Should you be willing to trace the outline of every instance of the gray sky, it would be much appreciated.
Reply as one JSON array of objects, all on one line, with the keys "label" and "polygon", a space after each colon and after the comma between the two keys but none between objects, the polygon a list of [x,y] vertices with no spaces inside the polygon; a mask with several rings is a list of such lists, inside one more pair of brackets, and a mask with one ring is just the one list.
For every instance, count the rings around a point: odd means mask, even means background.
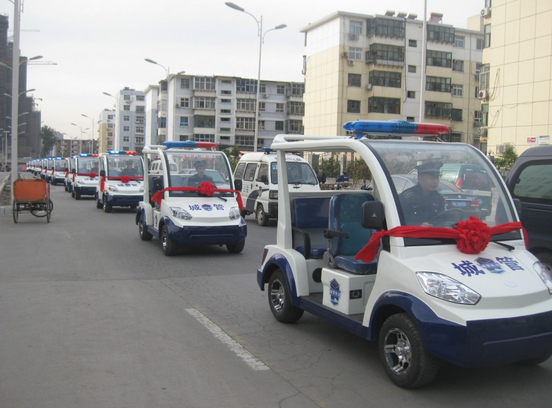
[{"label": "gray sky", "polygon": [[[44,55],[43,61],[52,61],[58,65],[29,65],[28,70],[28,89],[35,88],[34,97],[43,99],[39,103],[43,124],[51,127],[74,138],[80,137],[80,129],[71,123],[87,128],[92,126],[90,120],[81,116],[82,113],[98,121],[101,110],[114,107],[114,100],[101,93],[106,92],[114,95],[124,87],[142,90],[164,78],[167,74],[162,67],[144,62],[145,57],[154,60],[174,73],[181,71],[195,75],[227,75],[252,78],[257,78],[259,40],[257,34],[257,24],[251,16],[227,7],[224,0],[22,0],[24,5],[21,21],[21,35],[20,46],[22,55],[29,57]],[[423,15],[424,0],[390,0],[386,2],[363,0],[343,0],[336,2],[325,0],[235,0],[234,2],[259,19],[263,18],[263,32],[280,24],[286,24],[287,28],[267,33],[262,50],[262,78],[268,80],[303,81],[301,73],[304,37],[300,29],[338,10],[363,14],[383,14],[388,10],[400,11],[417,14],[420,20]],[[443,23],[466,29],[468,17],[479,14],[484,5],[484,0],[427,0],[427,12],[443,13]],[[13,28],[13,4],[8,0],[1,0],[0,13],[10,15],[10,29]]]}]

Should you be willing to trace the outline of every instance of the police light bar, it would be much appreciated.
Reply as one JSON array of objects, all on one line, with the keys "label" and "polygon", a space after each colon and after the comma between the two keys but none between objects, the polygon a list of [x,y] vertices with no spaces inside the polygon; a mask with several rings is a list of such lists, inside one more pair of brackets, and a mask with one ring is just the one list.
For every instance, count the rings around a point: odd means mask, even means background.
[{"label": "police light bar", "polygon": [[191,141],[187,140],[189,141],[166,141],[162,143],[162,145],[167,147],[168,148],[215,148],[217,144],[210,142],[197,142]]},{"label": "police light bar", "polygon": [[269,154],[267,153],[272,153],[275,151],[272,148],[268,147],[262,147],[261,150],[266,153]]},{"label": "police light bar", "polygon": [[354,122],[348,122],[343,125],[343,128],[348,131],[358,134],[366,133],[377,134],[396,134],[427,135],[437,135],[449,133],[449,128],[445,125],[430,123],[420,123],[397,120],[382,121],[374,120],[359,120]]},{"label": "police light bar", "polygon": [[136,155],[137,153],[138,152],[134,151],[116,150],[111,150],[107,151],[108,154],[129,155]]},{"label": "police light bar", "polygon": [[80,153],[76,156],[85,157],[90,157],[93,155],[89,153]]}]

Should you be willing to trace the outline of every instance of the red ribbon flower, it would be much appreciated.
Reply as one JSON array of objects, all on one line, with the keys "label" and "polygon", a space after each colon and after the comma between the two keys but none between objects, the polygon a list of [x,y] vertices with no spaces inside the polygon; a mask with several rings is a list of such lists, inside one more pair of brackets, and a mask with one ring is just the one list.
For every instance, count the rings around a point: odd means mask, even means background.
[{"label": "red ribbon flower", "polygon": [[490,241],[492,235],[500,234],[522,229],[526,245],[527,247],[527,235],[520,222],[512,222],[491,227],[484,223],[472,215],[468,220],[458,222],[453,229],[447,228],[424,227],[416,226],[406,226],[396,227],[388,231],[382,230],[377,232],[372,235],[367,245],[360,250],[355,257],[355,260],[360,260],[367,263],[372,262],[377,252],[381,239],[386,236],[417,238],[436,238],[455,239],[457,243],[457,247],[462,253],[471,254],[477,254],[484,250]]},{"label": "red ribbon flower", "polygon": [[130,180],[130,176],[124,175],[123,174],[120,178],[121,182],[125,184],[129,182]]},{"label": "red ribbon flower", "polygon": [[203,181],[199,186],[199,193],[207,196],[211,196],[214,194],[215,190],[213,184],[207,181]]}]

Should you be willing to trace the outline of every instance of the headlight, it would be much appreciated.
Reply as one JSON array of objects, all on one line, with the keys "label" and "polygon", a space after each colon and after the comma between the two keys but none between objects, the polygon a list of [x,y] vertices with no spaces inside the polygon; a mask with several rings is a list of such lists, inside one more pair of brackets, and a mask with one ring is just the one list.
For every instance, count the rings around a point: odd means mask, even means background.
[{"label": "headlight", "polygon": [[541,262],[536,262],[533,266],[534,269],[537,273],[547,288],[548,288],[549,294],[552,294],[552,272],[545,267]]},{"label": "headlight", "polygon": [[181,219],[187,220],[191,220],[193,218],[191,214],[185,210],[179,207],[170,207],[171,214],[175,217]]},{"label": "headlight", "polygon": [[109,191],[117,192],[119,191],[115,185],[109,185],[108,188]]},{"label": "headlight", "polygon": [[240,218],[241,216],[240,212],[239,207],[235,206],[233,207],[231,207],[229,213],[229,218],[232,220]]},{"label": "headlight", "polygon": [[423,289],[428,295],[450,302],[470,305],[474,305],[479,301],[481,297],[479,294],[468,287],[452,278],[442,274],[430,272],[417,272],[416,274],[419,282]]},{"label": "headlight", "polygon": [[278,199],[278,191],[276,190],[270,190],[269,193],[269,199],[276,199],[274,200]]}]

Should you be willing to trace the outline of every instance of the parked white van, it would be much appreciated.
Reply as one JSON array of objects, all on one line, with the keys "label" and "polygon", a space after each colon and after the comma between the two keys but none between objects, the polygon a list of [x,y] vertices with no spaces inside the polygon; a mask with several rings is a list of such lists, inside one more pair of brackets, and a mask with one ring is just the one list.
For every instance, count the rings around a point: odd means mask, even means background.
[{"label": "parked white van", "polygon": [[[263,149],[263,152],[247,153],[242,156],[235,170],[234,175],[234,180],[242,180],[242,195],[244,199],[244,209],[242,216],[254,213],[259,225],[264,226],[268,225],[270,218],[277,218],[278,214],[278,165],[276,155],[271,149]],[[298,155],[286,154],[287,179],[290,191],[298,192],[320,190],[318,179],[314,171],[307,161]]]}]

